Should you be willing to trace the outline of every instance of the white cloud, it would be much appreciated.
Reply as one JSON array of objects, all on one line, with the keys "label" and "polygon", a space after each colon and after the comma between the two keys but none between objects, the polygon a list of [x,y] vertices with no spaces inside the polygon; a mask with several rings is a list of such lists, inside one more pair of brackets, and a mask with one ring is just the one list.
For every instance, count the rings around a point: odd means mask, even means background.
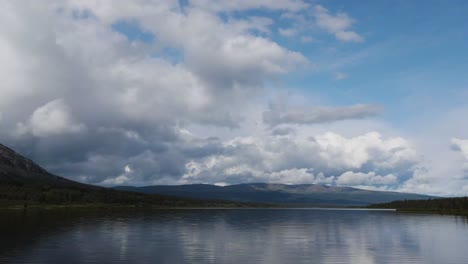
[{"label": "white cloud", "polygon": [[85,125],[75,122],[70,112],[70,108],[60,99],[56,99],[36,109],[31,116],[26,125],[19,123],[18,126],[18,130],[20,134],[30,133],[35,136],[39,137],[43,137],[61,134],[72,133],[79,133],[86,129]]},{"label": "white cloud", "polygon": [[320,148],[319,154],[327,163],[330,168],[361,168],[367,164],[380,169],[388,169],[401,167],[405,167],[409,164],[414,164],[418,159],[416,152],[411,146],[409,142],[404,139],[399,137],[387,139],[382,139],[382,136],[376,132],[367,133],[363,135],[348,139],[341,136],[332,132],[314,137],[315,140]]},{"label": "white cloud", "polygon": [[335,16],[331,14],[327,9],[320,5],[316,5],[314,11],[314,15],[316,19],[317,26],[323,29],[332,34],[339,40],[346,42],[363,42],[364,40],[360,35],[353,31],[349,30],[355,21],[346,14],[341,12],[336,14]]},{"label": "white cloud", "polygon": [[[156,124],[175,122],[188,122],[235,127],[243,115],[238,105],[249,103],[248,99],[261,92],[264,81],[290,71],[300,64],[307,63],[307,59],[299,53],[286,49],[265,36],[254,35],[250,30],[266,31],[272,22],[271,18],[253,17],[225,21],[215,14],[194,6],[182,13],[177,3],[166,1],[72,1],[64,2],[58,1],[40,5],[15,2],[6,4],[0,27],[0,51],[10,63],[0,65],[4,84],[1,88],[0,111],[8,110],[9,127],[28,118],[29,114],[45,103],[59,97],[68,103],[68,108],[86,125],[106,120],[122,123],[137,122]],[[157,43],[133,43],[111,26],[120,21],[135,21],[147,32],[157,36]],[[163,53],[165,48],[170,48],[181,54],[180,61],[174,62]],[[14,108],[12,104],[19,99],[23,101],[23,108]],[[86,106],[77,102],[87,102]],[[291,1],[285,1],[285,6]]]},{"label": "white cloud", "polygon": [[109,178],[104,180],[101,184],[107,186],[114,186],[121,185],[125,184],[131,180],[126,176],[124,175],[120,175],[114,178]]},{"label": "white cloud", "polygon": [[107,178],[100,183],[101,184],[107,186],[112,186],[123,185],[127,183],[131,182],[131,176],[134,171],[133,170],[130,166],[131,165],[125,165],[123,172],[123,173],[115,177]]},{"label": "white cloud", "polygon": [[124,172],[127,173],[132,173],[133,171],[129,165],[126,165],[124,168]]},{"label": "white cloud", "polygon": [[466,139],[452,138],[451,141],[451,145],[452,149],[460,153],[463,159],[462,162],[462,168],[464,172],[462,173],[462,177],[466,176],[468,179],[468,140]]},{"label": "white cloud", "polygon": [[337,184],[342,185],[349,185],[353,186],[364,185],[372,186],[377,185],[393,185],[398,183],[398,180],[396,176],[392,174],[390,174],[383,176],[378,175],[374,172],[365,173],[359,172],[356,173],[352,171],[348,171],[338,176],[336,182]]},{"label": "white cloud", "polygon": [[250,69],[258,71],[264,74],[272,74],[285,73],[291,69],[291,67],[300,63],[305,63],[307,60],[300,53],[292,52],[286,50],[275,43],[267,40],[263,38],[246,36],[239,36],[228,40],[227,39],[222,48],[222,56],[230,67],[245,70]]},{"label": "white cloud", "polygon": [[464,139],[454,138],[451,139],[452,147],[453,149],[460,152],[461,154],[468,163],[468,140]]},{"label": "white cloud", "polygon": [[[241,137],[225,142],[223,152],[198,160],[193,160],[187,164],[187,172],[182,179],[182,182],[225,182],[232,183],[239,180],[246,182],[256,182],[260,181],[288,183],[334,183],[346,185],[399,185],[398,175],[412,174],[415,166],[420,161],[417,153],[407,141],[401,138],[393,138],[383,139],[379,133],[374,132],[351,138],[347,138],[330,132],[309,138],[303,138],[295,135],[287,137]],[[332,175],[341,175],[336,180]]]},{"label": "white cloud", "polygon": [[468,184],[468,159],[463,150],[466,146],[466,140],[457,138],[453,138],[450,140],[440,140],[444,137],[441,131],[453,131],[448,128],[447,120],[445,115],[444,120],[435,121],[431,118],[431,128],[426,127],[420,128],[429,133],[422,135],[417,134],[420,138],[414,140],[420,152],[424,154],[424,160],[418,165],[413,174],[401,187],[399,191],[426,193],[443,196],[447,196],[466,195],[466,191],[462,187]]}]

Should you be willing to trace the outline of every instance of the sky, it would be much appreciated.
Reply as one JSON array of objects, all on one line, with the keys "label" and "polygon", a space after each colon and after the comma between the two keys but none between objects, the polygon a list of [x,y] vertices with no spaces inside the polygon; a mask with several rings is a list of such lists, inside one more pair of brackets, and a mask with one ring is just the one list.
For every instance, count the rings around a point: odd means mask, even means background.
[{"label": "sky", "polygon": [[321,184],[449,196],[468,195],[468,50],[467,1],[402,1],[204,0],[64,0],[28,1],[0,0],[0,142],[27,156],[53,173],[81,182],[104,186],[208,183],[220,185],[254,182],[297,184]]}]

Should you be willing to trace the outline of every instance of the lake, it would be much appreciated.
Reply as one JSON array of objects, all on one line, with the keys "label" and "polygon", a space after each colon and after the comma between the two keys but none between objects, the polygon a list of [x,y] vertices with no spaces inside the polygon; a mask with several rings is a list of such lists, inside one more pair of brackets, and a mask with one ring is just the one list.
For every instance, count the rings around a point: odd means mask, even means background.
[{"label": "lake", "polygon": [[391,211],[296,209],[188,209],[184,210],[70,210],[0,211],[0,263],[36,263],[166,263],[170,264],[185,263],[286,263],[290,264],[297,263],[435,263],[439,264],[468,263],[468,221],[466,217],[425,214],[410,214]]}]

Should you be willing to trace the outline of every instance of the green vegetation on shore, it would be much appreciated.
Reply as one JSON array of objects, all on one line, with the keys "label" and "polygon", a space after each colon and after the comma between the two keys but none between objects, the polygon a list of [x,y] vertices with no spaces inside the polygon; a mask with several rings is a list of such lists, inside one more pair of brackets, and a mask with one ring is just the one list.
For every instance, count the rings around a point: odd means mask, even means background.
[{"label": "green vegetation on shore", "polygon": [[28,208],[65,207],[156,207],[160,208],[183,207],[254,207],[260,205],[254,204],[214,200],[202,200],[176,197],[161,195],[153,195],[137,193],[133,192],[121,191],[99,187],[90,188],[77,186],[65,187],[42,185],[4,184],[0,186],[0,208]]},{"label": "green vegetation on shore", "polygon": [[389,203],[375,204],[368,206],[370,208],[384,208],[395,209],[400,212],[425,212],[447,214],[459,214],[468,215],[468,197],[459,197],[455,198],[442,198],[438,199],[416,200],[408,200],[394,201]]}]

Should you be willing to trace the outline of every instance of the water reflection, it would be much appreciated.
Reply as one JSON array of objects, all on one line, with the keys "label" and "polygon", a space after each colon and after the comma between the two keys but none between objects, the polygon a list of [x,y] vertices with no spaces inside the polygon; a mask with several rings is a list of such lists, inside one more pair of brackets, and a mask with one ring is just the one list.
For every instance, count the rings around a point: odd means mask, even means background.
[{"label": "water reflection", "polygon": [[468,257],[464,254],[468,244],[468,230],[467,219],[463,217],[416,214],[400,214],[392,212],[325,210],[178,210],[142,211],[82,211],[0,212],[0,263],[211,263],[370,263],[468,263]]}]

